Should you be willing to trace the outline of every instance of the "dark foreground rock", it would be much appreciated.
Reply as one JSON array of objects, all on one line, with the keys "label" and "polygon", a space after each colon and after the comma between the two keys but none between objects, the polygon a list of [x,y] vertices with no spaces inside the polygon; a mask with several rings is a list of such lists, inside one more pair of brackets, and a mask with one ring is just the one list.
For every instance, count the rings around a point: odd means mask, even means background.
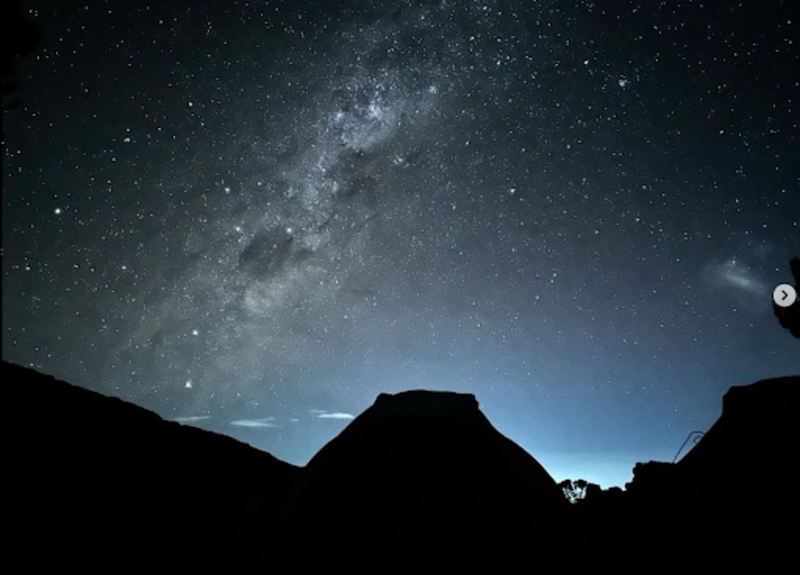
[{"label": "dark foreground rock", "polygon": [[732,388],[724,395],[722,415],[696,445],[678,463],[654,462],[635,465],[633,480],[624,491],[610,490],[594,493],[574,506],[575,514],[587,537],[581,546],[602,572],[655,574],[724,572],[779,573],[796,559],[797,530],[794,526],[800,506],[793,490],[798,448],[798,406],[800,402],[800,377],[784,377]]},{"label": "dark foreground rock", "polygon": [[688,569],[694,572],[726,572],[776,573],[784,571],[787,565],[796,560],[798,500],[790,487],[797,472],[800,402],[800,377],[788,377],[761,381],[751,385],[733,387],[724,395],[722,415],[690,452],[676,464],[672,475],[646,510],[651,532],[659,537],[641,543],[663,561],[665,573]]}]

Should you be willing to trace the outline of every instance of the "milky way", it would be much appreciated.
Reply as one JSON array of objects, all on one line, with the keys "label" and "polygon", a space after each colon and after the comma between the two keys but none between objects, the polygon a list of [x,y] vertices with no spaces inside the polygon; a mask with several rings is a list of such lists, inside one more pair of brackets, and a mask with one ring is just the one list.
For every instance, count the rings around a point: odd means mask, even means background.
[{"label": "milky way", "polygon": [[776,1],[767,14],[754,2],[692,4],[482,1],[478,2],[170,3],[27,3],[44,42],[18,68],[21,108],[4,113],[3,271],[3,358],[136,402],[168,418],[233,435],[295,463],[303,463],[381,393],[421,387],[471,392],[497,427],[534,454],[556,477],[581,476],[606,484],[624,482],[635,460],[670,459],[689,431],[707,428],[719,414],[721,395],[729,386],[800,371],[796,343],[780,329],[770,307],[772,287],[789,280],[788,260],[800,251],[797,90],[798,52],[793,4]]}]

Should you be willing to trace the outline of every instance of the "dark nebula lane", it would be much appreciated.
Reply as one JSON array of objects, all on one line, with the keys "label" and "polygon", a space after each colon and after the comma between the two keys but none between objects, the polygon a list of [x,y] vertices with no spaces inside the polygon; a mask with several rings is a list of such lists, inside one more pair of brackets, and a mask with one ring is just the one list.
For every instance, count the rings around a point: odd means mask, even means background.
[{"label": "dark nebula lane", "polygon": [[777,324],[771,301],[773,287],[790,280],[789,259],[800,254],[800,167],[798,153],[799,14],[794,2],[642,2],[486,1],[322,2],[22,2],[42,42],[16,69],[18,107],[3,106],[3,358],[141,405],[163,416],[231,435],[301,465],[382,393],[421,388],[474,393],[493,425],[533,454],[557,480],[580,477],[605,485],[623,485],[636,461],[670,460],[689,432],[709,427],[720,415],[720,397],[731,386],[800,372],[797,342]]}]

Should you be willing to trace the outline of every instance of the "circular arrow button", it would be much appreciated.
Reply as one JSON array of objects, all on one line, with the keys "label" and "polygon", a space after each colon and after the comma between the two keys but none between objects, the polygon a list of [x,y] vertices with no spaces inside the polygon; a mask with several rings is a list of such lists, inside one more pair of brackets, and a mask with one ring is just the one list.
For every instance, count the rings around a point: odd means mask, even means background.
[{"label": "circular arrow button", "polygon": [[773,299],[776,305],[783,307],[788,307],[794,304],[797,298],[796,290],[790,284],[781,284],[775,288],[773,295]]}]

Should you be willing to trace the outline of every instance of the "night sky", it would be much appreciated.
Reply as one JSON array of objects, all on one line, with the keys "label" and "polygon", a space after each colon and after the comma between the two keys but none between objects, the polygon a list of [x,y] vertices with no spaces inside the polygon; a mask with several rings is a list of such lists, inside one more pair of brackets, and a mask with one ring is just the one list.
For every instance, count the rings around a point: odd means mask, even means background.
[{"label": "night sky", "polygon": [[421,388],[474,393],[493,425],[536,457],[556,479],[581,477],[604,485],[623,485],[636,461],[671,460],[689,432],[707,429],[719,415],[727,387],[800,372],[800,347],[772,315],[772,289],[791,280],[789,259],[800,252],[800,10],[796,1],[426,1],[210,2],[25,2],[43,43],[17,67],[21,107],[3,113],[2,354],[5,359],[146,407],[162,416],[233,436],[301,465],[384,392]]}]

